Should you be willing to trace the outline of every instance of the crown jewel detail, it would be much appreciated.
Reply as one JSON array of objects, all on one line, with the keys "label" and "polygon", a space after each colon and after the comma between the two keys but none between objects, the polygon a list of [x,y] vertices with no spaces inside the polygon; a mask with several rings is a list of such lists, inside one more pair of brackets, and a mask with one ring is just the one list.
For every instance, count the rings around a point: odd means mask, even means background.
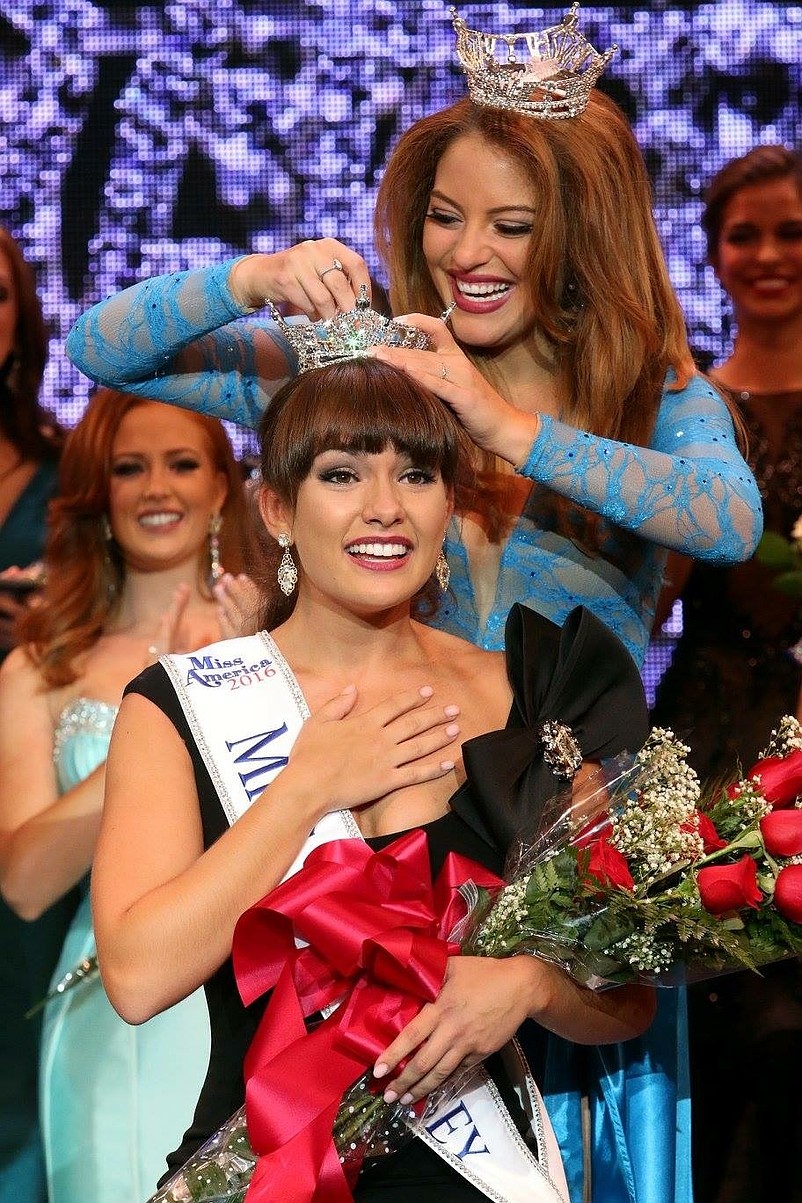
[{"label": "crown jewel detail", "polygon": [[424,332],[379,314],[370,307],[367,287],[363,284],[355,306],[350,311],[339,313],[332,319],[301,323],[288,323],[271,302],[267,302],[272,316],[297,355],[300,374],[313,369],[367,356],[372,347],[387,346],[425,350],[431,347],[430,339]]},{"label": "crown jewel detail", "polygon": [[592,88],[617,50],[615,44],[602,54],[598,52],[578,30],[578,3],[574,3],[560,24],[542,30],[517,34],[491,34],[469,29],[454,7],[450,10],[457,39],[457,55],[467,79],[470,98],[474,103],[488,107],[507,109],[543,119],[560,119],[577,116],[584,111]]}]

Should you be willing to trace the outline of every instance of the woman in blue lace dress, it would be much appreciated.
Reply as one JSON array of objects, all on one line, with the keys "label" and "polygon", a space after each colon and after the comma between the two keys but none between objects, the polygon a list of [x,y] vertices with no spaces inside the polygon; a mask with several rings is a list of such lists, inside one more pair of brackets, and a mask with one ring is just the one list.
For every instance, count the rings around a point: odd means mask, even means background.
[{"label": "woman in blue lace dress", "polygon": [[[218,559],[237,570],[242,515],[238,474],[227,436],[218,422],[136,397],[116,397],[113,405],[101,390],[67,439],[46,553],[47,581],[41,605],[32,610],[22,630],[23,643],[10,654],[0,673],[0,882],[5,900],[23,920],[32,920],[77,884],[83,896],[66,938],[53,983],[95,956],[87,883],[103,800],[106,752],[123,686],[163,650],[193,648],[219,635],[218,610],[209,587],[210,537],[222,519]],[[92,974],[46,1006],[40,1066],[40,1113],[50,1203],[141,1203],[164,1168],[165,1158],[189,1122],[207,1066],[209,1047],[208,1014],[200,993],[141,1028],[128,1028],[111,1009],[97,974]]]},{"label": "woman in blue lace dress", "polygon": [[[653,220],[648,176],[630,128],[613,102],[593,91],[583,115],[570,120],[538,122],[515,113],[485,110],[465,101],[415,124],[392,153],[378,199],[378,238],[389,265],[391,304],[432,335],[435,351],[386,351],[381,354],[439,395],[460,417],[477,446],[480,488],[475,506],[452,521],[446,545],[453,591],[434,621],[486,648],[500,648],[507,611],[521,601],[560,624],[577,602],[587,606],[618,634],[639,664],[644,657],[668,548],[716,563],[738,562],[752,554],[762,529],[757,484],[738,450],[727,403],[693,368],[680,307],[673,292]],[[277,386],[296,370],[291,348],[267,315],[252,316],[270,297],[317,319],[351,307],[370,276],[362,259],[339,241],[324,238],[275,255],[250,255],[205,269],[147,280],[89,310],[70,334],[67,353],[89,376],[254,426]],[[690,1194],[685,1033],[673,997],[662,1001],[651,1044],[590,1053],[593,1064],[576,1066],[573,1047],[551,1041],[544,1082],[574,1191],[580,1196],[591,1149],[579,1139],[581,1095],[590,1099],[594,1188],[605,1203],[682,1203]],[[453,303],[452,334],[433,315]]]}]

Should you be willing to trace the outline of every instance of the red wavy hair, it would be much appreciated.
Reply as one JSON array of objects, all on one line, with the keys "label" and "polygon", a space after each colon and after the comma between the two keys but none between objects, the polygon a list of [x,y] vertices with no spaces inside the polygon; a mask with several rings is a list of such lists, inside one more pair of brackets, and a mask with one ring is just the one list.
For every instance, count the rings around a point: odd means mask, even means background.
[{"label": "red wavy hair", "polygon": [[[125,573],[125,563],[116,545],[104,539],[102,518],[108,511],[112,448],[122,420],[133,408],[154,403],[144,398],[103,388],[96,391],[79,423],[67,436],[60,464],[59,493],[50,506],[48,520],[49,532],[45,551],[46,583],[41,604],[31,609],[20,624],[20,638],[51,689],[77,680],[76,659],[96,644],[116,606]],[[237,574],[243,567],[243,533],[246,527],[241,478],[228,437],[220,421],[189,411],[184,411],[205,433],[215,468],[226,475],[229,493],[222,508],[221,559],[226,569]],[[198,565],[202,584],[206,588],[202,565]]]}]

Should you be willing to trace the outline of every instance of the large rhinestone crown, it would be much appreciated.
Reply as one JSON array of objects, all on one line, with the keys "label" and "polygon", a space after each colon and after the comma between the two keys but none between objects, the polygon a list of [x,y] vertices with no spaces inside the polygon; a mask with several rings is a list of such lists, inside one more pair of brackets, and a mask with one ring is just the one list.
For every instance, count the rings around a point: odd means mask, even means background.
[{"label": "large rhinestone crown", "polygon": [[578,116],[586,107],[591,89],[617,50],[615,45],[602,54],[595,50],[577,28],[578,3],[574,3],[560,24],[538,31],[515,34],[491,34],[469,29],[453,7],[450,11],[457,38],[457,54],[468,81],[469,94],[472,101],[480,105],[511,110],[544,119],[558,119]]},{"label": "large rhinestone crown", "polygon": [[425,350],[430,348],[430,340],[424,332],[388,318],[371,309],[366,286],[362,286],[354,309],[337,314],[334,318],[315,322],[290,323],[285,320],[272,303],[268,302],[271,314],[297,355],[300,374],[313,369],[366,356],[371,348],[381,345]]}]

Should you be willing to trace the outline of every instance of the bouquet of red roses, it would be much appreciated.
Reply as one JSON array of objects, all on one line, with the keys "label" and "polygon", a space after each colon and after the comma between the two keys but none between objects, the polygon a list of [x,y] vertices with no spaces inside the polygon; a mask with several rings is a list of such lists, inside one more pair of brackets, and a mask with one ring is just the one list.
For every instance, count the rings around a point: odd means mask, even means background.
[{"label": "bouquet of red roses", "polygon": [[[277,981],[267,1039],[248,1054],[255,1075],[268,1064],[268,1078],[260,1083],[261,1113],[248,1112],[257,1146],[264,1142],[263,1109],[271,1078],[285,1081],[291,1062],[298,1072],[300,1050],[341,1074],[331,1098],[320,1095],[320,1075],[314,1073],[316,1097],[293,1102],[293,1112],[309,1109],[329,1151],[317,1150],[322,1165],[353,1178],[363,1157],[394,1148],[418,1113],[385,1103],[369,1072],[376,1055],[440,987],[448,954],[502,957],[528,952],[560,965],[577,980],[594,989],[634,981],[671,985],[744,967],[752,968],[802,952],[802,810],[794,804],[802,794],[802,727],[785,716],[757,764],[740,780],[703,797],[699,782],[686,760],[689,749],[668,730],[655,729],[632,764],[603,769],[565,796],[555,798],[536,838],[512,851],[505,885],[457,858],[446,881],[427,882],[425,843],[413,832],[376,855],[358,841],[338,841],[312,852],[303,869],[245,915],[244,930],[262,938],[248,941],[253,958],[239,977],[248,999]],[[154,1199],[153,1203],[241,1203],[258,1160],[250,1149],[243,1108]],[[328,1018],[306,1035],[303,1017],[322,1010]],[[270,1104],[268,1140],[275,1143],[276,1109]],[[337,893],[344,907],[338,923]],[[285,1035],[274,1041],[277,1024]]]},{"label": "bouquet of red roses", "polygon": [[703,796],[697,776],[686,762],[689,749],[666,730],[654,729],[631,769],[602,789],[574,799],[534,844],[519,847],[504,889],[495,896],[481,891],[461,947],[472,954],[497,956],[528,952],[561,964],[574,978],[593,987],[636,981],[673,985],[744,967],[752,969],[802,951],[802,810],[793,805],[802,792],[802,729],[794,718],[784,717],[761,758],[741,780]]}]

